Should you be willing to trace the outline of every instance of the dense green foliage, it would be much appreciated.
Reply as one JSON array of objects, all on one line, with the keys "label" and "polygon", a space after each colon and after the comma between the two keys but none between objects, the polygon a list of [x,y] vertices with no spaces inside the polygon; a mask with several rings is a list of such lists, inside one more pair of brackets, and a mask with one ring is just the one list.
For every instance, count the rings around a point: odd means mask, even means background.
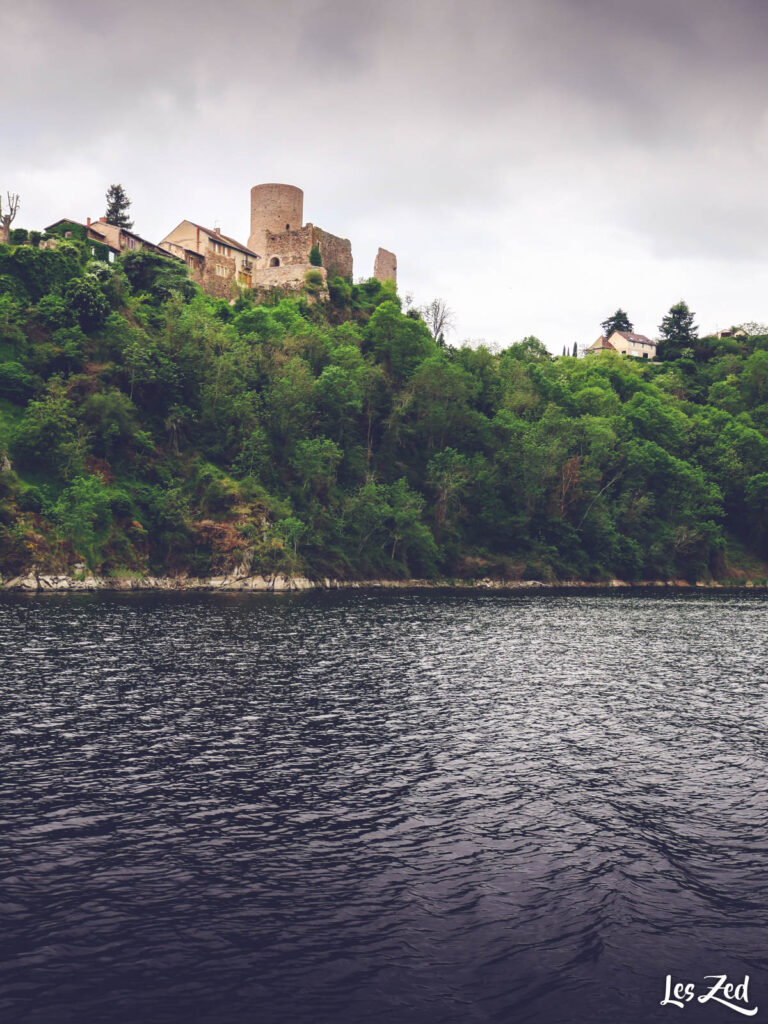
[{"label": "dense green foliage", "polygon": [[232,304],[206,296],[190,283],[181,263],[136,251],[110,265],[92,260],[89,245],[74,238],[49,252],[22,245],[0,247],[0,568],[5,575],[30,568],[65,569],[82,560],[100,572],[222,572],[238,567],[351,576],[440,576],[698,578],[727,576],[729,559],[763,558],[768,546],[768,337],[695,339],[672,361],[651,364],[611,353],[555,359],[531,336],[500,351],[439,346],[416,311],[404,313],[391,283],[329,280],[330,302],[321,302],[309,281],[306,296],[258,304],[247,294]]}]

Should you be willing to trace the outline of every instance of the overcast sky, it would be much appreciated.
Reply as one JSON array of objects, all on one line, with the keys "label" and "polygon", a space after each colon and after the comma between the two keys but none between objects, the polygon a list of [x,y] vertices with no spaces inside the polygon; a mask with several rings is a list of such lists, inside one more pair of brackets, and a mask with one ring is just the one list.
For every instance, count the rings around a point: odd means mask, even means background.
[{"label": "overcast sky", "polygon": [[64,215],[79,220],[104,214],[106,187],[120,181],[131,198],[136,231],[157,241],[185,217],[248,241],[250,185],[272,181],[296,184],[305,190],[304,219],[352,240],[356,277],[370,276],[379,244],[398,253],[400,293],[412,292],[418,304],[442,296],[457,313],[452,344],[467,339],[505,345],[533,333],[554,349],[595,340],[604,317],[622,305],[639,331],[653,336],[668,306],[684,297],[706,331],[747,320],[768,321],[768,2],[764,0],[302,0],[131,0],[5,0],[0,6],[0,87],[4,99],[0,186],[22,194],[16,226],[40,228]]}]

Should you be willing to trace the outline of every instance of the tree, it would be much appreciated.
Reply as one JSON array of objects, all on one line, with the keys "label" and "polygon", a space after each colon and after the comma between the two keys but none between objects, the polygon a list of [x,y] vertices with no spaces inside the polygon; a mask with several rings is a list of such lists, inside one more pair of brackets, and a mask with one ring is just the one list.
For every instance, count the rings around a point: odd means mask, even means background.
[{"label": "tree", "polygon": [[573,346],[572,352],[572,356],[573,358],[577,358],[578,354],[578,345],[576,341],[574,341]]},{"label": "tree", "polygon": [[2,199],[0,196],[0,242],[8,244],[10,237],[10,226],[16,216],[19,206],[19,195],[7,192],[6,208],[3,212],[2,205]]},{"label": "tree", "polygon": [[427,305],[421,308],[420,312],[436,341],[454,328],[455,324],[455,315],[442,298],[435,298]]},{"label": "tree", "polygon": [[683,349],[693,346],[698,338],[697,327],[694,323],[695,315],[682,300],[670,308],[669,312],[665,315],[659,328],[659,333],[663,343],[659,347],[658,355],[662,359],[678,358],[682,353]]},{"label": "tree", "polygon": [[106,194],[107,205],[106,216],[106,220],[109,224],[129,229],[133,227],[133,221],[128,218],[128,210],[131,204],[123,187],[121,184],[112,184],[109,188]]},{"label": "tree", "polygon": [[109,310],[109,303],[93,277],[88,277],[72,279],[66,286],[63,293],[64,305],[83,331],[89,331],[97,329],[105,323]]},{"label": "tree", "polygon": [[322,266],[322,256],[318,245],[313,245],[310,250],[309,257],[309,261],[310,265],[318,267]]},{"label": "tree", "polygon": [[629,319],[628,314],[621,307],[617,311],[600,324],[605,337],[609,337],[615,331],[633,332],[634,328],[632,323]]}]

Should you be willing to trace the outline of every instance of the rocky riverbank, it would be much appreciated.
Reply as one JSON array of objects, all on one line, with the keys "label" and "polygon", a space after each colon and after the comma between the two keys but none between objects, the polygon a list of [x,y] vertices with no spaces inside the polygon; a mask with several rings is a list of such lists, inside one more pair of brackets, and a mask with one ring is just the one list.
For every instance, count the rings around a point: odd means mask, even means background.
[{"label": "rocky riverbank", "polygon": [[69,574],[31,573],[0,579],[0,586],[3,590],[28,592],[113,591],[221,591],[283,592],[315,590],[362,589],[430,589],[447,588],[508,591],[523,591],[535,589],[570,588],[601,590],[636,587],[719,589],[725,587],[764,587],[764,582],[738,579],[719,582],[712,581],[691,583],[683,579],[633,582],[616,579],[598,582],[575,580],[545,581],[529,580],[510,580],[486,578],[470,580],[383,579],[347,580],[326,578],[314,579],[304,576],[290,576],[283,574],[235,574],[213,577],[129,575],[121,576],[97,576],[82,570]]}]

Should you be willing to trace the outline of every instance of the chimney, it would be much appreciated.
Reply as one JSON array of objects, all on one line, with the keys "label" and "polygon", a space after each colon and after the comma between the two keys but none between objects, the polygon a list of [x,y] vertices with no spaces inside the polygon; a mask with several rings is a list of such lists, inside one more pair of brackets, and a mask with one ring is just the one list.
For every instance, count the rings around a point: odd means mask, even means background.
[{"label": "chimney", "polygon": [[86,222],[86,226],[89,227],[90,227],[91,223],[91,218],[89,217],[87,217]]},{"label": "chimney", "polygon": [[99,222],[102,223],[106,223],[107,221],[106,216],[103,216],[99,218]]}]

